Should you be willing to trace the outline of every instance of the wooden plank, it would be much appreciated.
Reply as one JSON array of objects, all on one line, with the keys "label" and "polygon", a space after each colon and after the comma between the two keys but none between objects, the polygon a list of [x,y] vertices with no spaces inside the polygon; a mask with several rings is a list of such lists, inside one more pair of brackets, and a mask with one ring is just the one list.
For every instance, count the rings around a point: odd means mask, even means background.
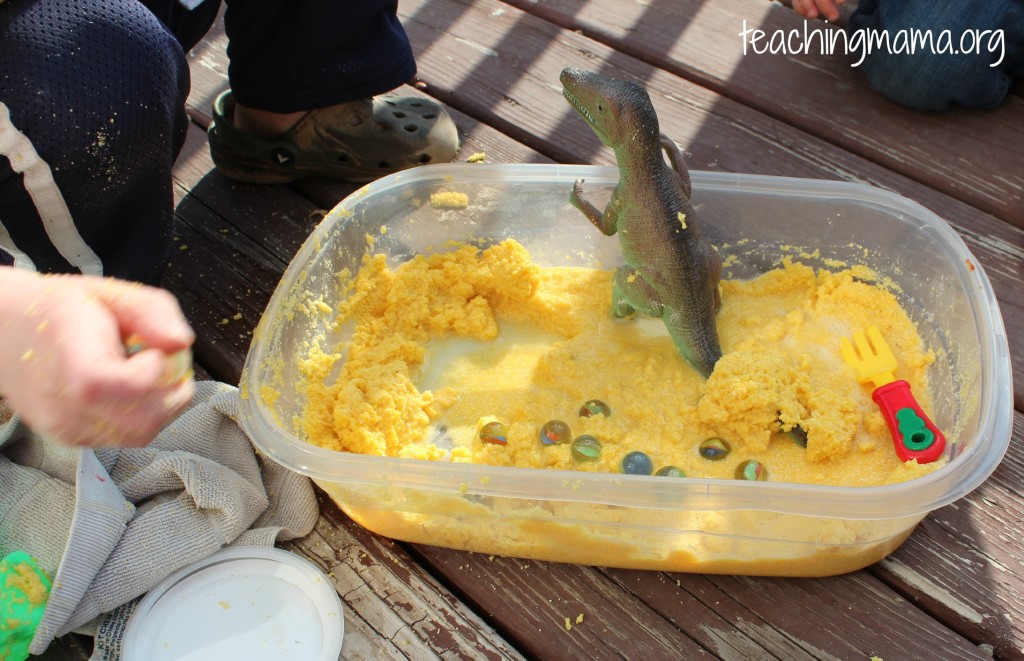
[{"label": "wooden plank", "polygon": [[527,657],[542,659],[604,659],[713,658],[706,649],[692,640],[685,631],[659,616],[628,590],[622,590],[595,568],[485,555],[415,544],[415,551],[423,561],[445,576],[447,581],[483,612],[487,621],[511,640]]},{"label": "wooden plank", "polygon": [[416,545],[416,552],[486,613],[486,618],[530,658],[697,658],[707,651],[719,658],[845,659],[850,658],[986,658],[973,643],[944,627],[865,571],[823,579],[771,579],[752,577],[710,576],[584,567],[484,555]]},{"label": "wooden plank", "polygon": [[1019,532],[1024,521],[1024,502],[1020,488],[1024,481],[1024,446],[1018,439],[1024,438],[1024,415],[1018,412],[1014,418],[1014,437],[1006,456],[991,478],[968,496],[930,515],[896,553],[871,568],[872,573],[922,608],[978,644],[991,646],[997,658],[1024,658],[1024,595],[1017,575],[1024,564],[1024,551]]},{"label": "wooden plank", "polygon": [[345,612],[346,632],[342,653],[344,658],[375,659],[437,658],[454,659],[518,659],[522,656],[501,639],[490,633],[490,627],[463,604],[451,598],[446,589],[414,562],[398,544],[370,533],[347,518],[322,492],[318,492],[321,502],[321,515],[312,534],[302,539],[287,543],[284,547],[312,560],[325,572],[341,596]]},{"label": "wooden plank", "polygon": [[[198,335],[193,350],[195,359],[217,379],[236,385],[254,328],[285,266],[280,256],[274,256],[251,239],[246,224],[240,229],[217,212],[218,204],[226,206],[235,201],[231,186],[218,173],[209,174],[221,185],[205,185],[198,180],[190,193],[182,181],[190,182],[189,174],[196,172],[195,162],[208,159],[208,154],[197,150],[180,158],[175,168],[177,205],[176,209],[175,246],[162,284],[177,295],[184,312]],[[287,206],[312,209],[312,204],[296,195],[279,195],[285,190],[262,190],[265,204],[270,196],[276,198],[269,206],[255,207],[259,195],[255,195],[242,206],[233,206],[236,215],[257,226],[272,222]],[[205,133],[194,129],[189,141],[205,140]],[[288,220],[279,217],[282,227]]]},{"label": "wooden plank", "polygon": [[[845,54],[743,54],[743,42],[739,35],[745,26],[763,30],[768,36],[780,31],[803,30],[803,18],[782,6],[760,0],[691,0],[624,4],[618,0],[508,0],[568,29],[580,31],[615,48],[795,126],[1024,228],[1024,99],[1012,94],[1000,107],[987,111],[956,110],[946,114],[919,112],[900,107],[871,89],[861,70],[851,66],[857,59]],[[840,30],[817,21],[809,23],[810,30]]]},{"label": "wooden plank", "polygon": [[88,636],[72,633],[55,639],[41,655],[30,657],[38,661],[86,661],[91,657],[93,648],[93,639]]},{"label": "wooden plank", "polygon": [[[1024,231],[953,198],[785,124],[584,37],[492,0],[483,2],[414,0],[402,3],[399,11],[416,50],[421,74],[439,98],[463,112],[502,130],[524,143],[561,162],[612,164],[615,158],[561,98],[558,76],[564,66],[587,68],[615,77],[643,81],[650,93],[663,130],[684,147],[692,169],[866,182],[901,194],[925,206],[956,228],[991,279],[1007,328],[1024,327],[1024,300],[1017,294],[1024,280]],[[1024,365],[1024,334],[1009,333],[1012,360]],[[1016,406],[1024,407],[1024,370],[1014,373]]]},{"label": "wooden plank", "polygon": [[[625,588],[640,596],[672,622],[703,640],[716,642],[723,647],[714,650],[717,656],[728,658],[765,658],[768,654],[779,659],[865,659],[988,658],[975,645],[928,618],[926,629],[920,629],[922,618],[919,610],[865,572],[811,581],[771,578],[724,576],[667,575],[639,571],[607,570],[608,574]],[[709,608],[731,626],[695,625],[693,614],[700,607]],[[766,653],[757,654],[746,648],[735,649],[740,632],[764,647]]]},{"label": "wooden plank", "polygon": [[[1022,279],[1021,263],[1024,258],[1024,233],[935,191],[856,158],[795,131],[779,131],[779,124],[753,113],[737,111],[707,130],[700,129],[704,117],[737,105],[716,103],[718,96],[704,92],[683,114],[672,101],[673,79],[668,76],[666,100],[655,99],[655,104],[669,103],[670,115],[662,120],[680,142],[688,132],[696,135],[689,141],[691,165],[697,168],[821,178],[860,180],[897,191],[923,204],[956,226],[993,281],[1008,328],[1024,322],[1024,306],[1014,294]],[[545,140],[518,127],[537,126],[538,113],[544,115],[541,128],[571,113],[568,108],[552,113],[543,109],[562,102],[552,90],[557,87],[557,74],[565,60],[556,58],[547,80],[539,79],[534,71],[515,72],[528,65],[529,43],[535,51],[546,48],[546,35],[508,38],[508,47],[497,48],[471,40],[483,26],[472,23],[480,14],[468,11],[468,6],[448,2],[443,9],[417,10],[415,4],[403,3],[422,18],[404,17],[420,61],[421,74],[430,93],[478,118],[508,127],[520,140],[564,161],[613,163],[613,157],[574,116],[549,133],[563,138]],[[189,102],[194,116],[208,120],[209,106],[217,92],[227,88],[226,38],[216,28],[193,54],[193,92]],[[536,162],[544,159],[518,142],[492,140],[483,134],[494,129],[473,121],[459,159],[475,151],[473,144],[487,144],[488,160],[495,162]],[[322,180],[297,186],[327,209],[352,190],[343,185]],[[479,82],[464,66],[457,71],[465,76],[461,90],[438,78],[454,65],[473,60],[472,53],[495,53],[481,60]],[[757,150],[743,144],[736,148],[744,158],[723,152],[723,145],[750,139],[744,125],[763,134]],[[508,19],[485,33],[492,42],[504,43],[503,34],[513,26]],[[513,78],[518,75],[539,89],[523,89],[521,102],[507,96],[503,90],[520,92]],[[586,54],[578,64],[592,64],[598,54],[585,39],[575,49]],[[506,106],[519,110],[526,104],[524,112],[498,117],[489,108]],[[461,20],[470,22],[467,29],[452,37],[444,31]],[[1013,356],[1024,354],[1024,338],[1010,337]],[[1024,374],[1014,376],[1018,402],[1024,401]],[[510,15],[499,5],[492,6],[490,24]],[[460,129],[469,120],[455,112]],[[457,63],[450,52],[466,53]],[[455,41],[435,47],[435,39]],[[635,65],[628,73],[640,75]],[[531,30],[524,23],[518,32]]]}]

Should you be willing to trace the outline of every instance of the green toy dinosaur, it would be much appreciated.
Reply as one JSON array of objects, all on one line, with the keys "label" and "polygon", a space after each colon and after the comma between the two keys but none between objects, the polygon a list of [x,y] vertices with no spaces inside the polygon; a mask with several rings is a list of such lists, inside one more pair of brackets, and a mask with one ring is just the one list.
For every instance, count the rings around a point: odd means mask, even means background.
[{"label": "green toy dinosaur", "polygon": [[660,133],[658,119],[645,87],[635,82],[624,82],[574,68],[565,68],[560,77],[565,98],[592,128],[601,141],[614,150],[621,177],[603,213],[583,197],[583,179],[575,181],[569,199],[604,235],[618,234],[625,265],[616,270],[613,287],[612,312],[617,319],[630,316],[634,311],[662,319],[680,354],[707,378],[722,354],[715,319],[721,301],[718,287],[721,273],[721,258],[703,236],[690,200],[691,183],[682,155],[672,140]]}]

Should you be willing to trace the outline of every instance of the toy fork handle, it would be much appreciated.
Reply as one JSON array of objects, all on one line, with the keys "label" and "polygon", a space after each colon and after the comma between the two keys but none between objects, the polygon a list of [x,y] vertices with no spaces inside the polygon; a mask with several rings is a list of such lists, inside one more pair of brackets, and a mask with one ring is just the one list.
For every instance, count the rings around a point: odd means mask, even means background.
[{"label": "toy fork handle", "polygon": [[911,392],[910,384],[904,380],[897,380],[875,389],[871,397],[879,406],[892,435],[896,453],[902,461],[916,459],[919,464],[930,463],[941,457],[945,448],[945,439],[943,434],[925,414]]}]

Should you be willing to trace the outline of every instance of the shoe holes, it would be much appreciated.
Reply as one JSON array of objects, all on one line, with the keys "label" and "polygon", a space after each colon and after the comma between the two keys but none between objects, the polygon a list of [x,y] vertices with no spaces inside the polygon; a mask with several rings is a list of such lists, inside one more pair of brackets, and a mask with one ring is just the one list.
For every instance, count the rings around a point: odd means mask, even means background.
[{"label": "shoe holes", "polygon": [[395,104],[393,101],[389,100],[385,100],[385,102],[387,105],[394,106]]},{"label": "shoe holes", "polygon": [[396,118],[402,119],[407,117],[408,116],[404,113],[399,111],[394,111],[392,115]]},{"label": "shoe holes", "polygon": [[413,102],[409,104],[413,107],[414,107],[418,108],[423,106],[423,103],[419,102]]},{"label": "shoe holes", "polygon": [[421,154],[418,160],[421,164],[425,164],[430,162],[433,158],[428,154]]},{"label": "shoe holes", "polygon": [[432,120],[434,119],[438,116],[434,114],[427,114],[422,117],[426,120]]},{"label": "shoe holes", "polygon": [[408,124],[403,127],[406,131],[410,133],[414,133],[418,131],[418,126],[414,124]]}]

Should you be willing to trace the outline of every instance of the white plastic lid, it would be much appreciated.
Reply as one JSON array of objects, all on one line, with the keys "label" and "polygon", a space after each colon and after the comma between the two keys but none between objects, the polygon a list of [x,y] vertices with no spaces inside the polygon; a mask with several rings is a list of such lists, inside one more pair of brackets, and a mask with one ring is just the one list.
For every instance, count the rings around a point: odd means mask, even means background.
[{"label": "white plastic lid", "polygon": [[123,661],[195,660],[224,660],[243,659],[247,661],[289,659],[336,661],[340,654],[344,631],[344,620],[340,599],[332,584],[316,566],[298,555],[277,548],[252,546],[227,548],[175,573],[149,592],[139,603],[128,623],[122,643]]}]

